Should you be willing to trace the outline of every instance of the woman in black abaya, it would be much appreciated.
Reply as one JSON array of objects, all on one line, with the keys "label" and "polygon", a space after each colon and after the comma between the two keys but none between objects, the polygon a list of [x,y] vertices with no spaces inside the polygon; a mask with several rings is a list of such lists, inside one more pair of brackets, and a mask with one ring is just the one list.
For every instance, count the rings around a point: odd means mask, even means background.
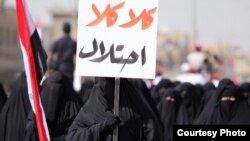
[{"label": "woman in black abaya", "polygon": [[25,73],[22,73],[19,77],[15,82],[12,89],[10,96],[4,106],[0,115],[0,141],[22,141],[24,137],[26,122],[27,116],[31,108],[30,102],[28,97],[26,77]]},{"label": "woman in black abaya", "polygon": [[182,103],[181,103],[177,119],[177,124],[181,124],[179,125],[186,124],[192,124],[195,118],[196,118],[196,113],[197,115],[200,104],[200,97],[201,97],[197,92],[197,90],[195,86],[190,83],[186,82],[185,82],[176,87],[176,89],[180,94],[182,99]]},{"label": "woman in black abaya", "polygon": [[160,121],[160,116],[158,111],[154,100],[151,94],[150,95],[150,91],[147,86],[145,82],[146,81],[144,81],[141,79],[128,79],[137,89],[138,87],[138,91],[139,89],[143,95],[142,95],[145,99],[146,101],[143,102],[148,103],[151,108],[157,117],[160,123],[161,119]]},{"label": "woman in black abaya", "polygon": [[91,141],[112,141],[112,135],[114,126],[118,125],[119,130],[118,141],[162,141],[162,134],[156,117],[154,113],[151,109],[149,105],[142,101],[145,101],[142,93],[136,88],[126,79],[120,79],[120,102],[119,117],[114,116],[113,112],[114,94],[114,78],[96,78],[94,87],[90,96],[90,98],[87,102],[82,108],[70,128],[67,136],[65,141],[76,141],[80,140]]},{"label": "woman in black abaya", "polygon": [[[79,95],[77,95],[72,86],[68,78],[60,72],[56,71],[52,71],[52,72],[44,82],[43,85],[41,93],[41,99],[45,114],[48,127],[51,140],[56,141],[64,141],[69,128],[78,113],[80,109],[83,104]],[[32,111],[29,115],[26,129],[25,140],[28,141],[34,140],[38,140],[36,125],[34,115]]]},{"label": "woman in black abaya", "polygon": [[229,122],[231,120],[235,113],[236,107],[236,98],[237,90],[236,88],[232,86],[233,87],[225,87],[223,91],[219,94],[219,96],[217,100],[216,106],[210,120],[211,124],[225,124]]},{"label": "woman in black abaya", "polygon": [[196,124],[250,124],[249,117],[250,119],[250,109],[240,90],[235,86],[231,80],[227,79],[222,79],[224,80],[220,81],[219,85],[216,91],[215,95],[212,96],[208,103],[199,117],[196,122]]},{"label": "woman in black abaya", "polygon": [[176,122],[176,120],[178,112],[181,102],[181,98],[179,92],[174,89],[176,88],[170,88],[164,91],[161,100],[158,105],[157,107],[160,113],[162,123],[164,127],[163,133],[164,135],[164,140],[167,141],[172,141],[173,139],[173,126]]}]

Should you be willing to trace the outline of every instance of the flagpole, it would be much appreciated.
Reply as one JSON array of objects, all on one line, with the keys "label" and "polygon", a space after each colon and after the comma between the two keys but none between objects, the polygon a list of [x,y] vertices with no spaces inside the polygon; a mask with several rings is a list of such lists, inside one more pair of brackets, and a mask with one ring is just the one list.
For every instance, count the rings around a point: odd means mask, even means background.
[{"label": "flagpole", "polygon": [[[27,7],[26,2],[25,0],[16,0],[16,5],[17,23],[20,42],[21,48],[23,55],[24,64],[27,82],[28,93],[29,95],[29,99],[31,103],[32,110],[34,111],[36,124],[37,125],[38,137],[40,141],[50,141],[49,132],[47,126],[45,115],[41,102],[39,92],[40,94],[39,89],[40,87],[39,82],[41,78],[40,76],[45,72],[41,71],[46,69],[46,57],[45,52],[42,47],[41,44],[40,40],[36,41],[36,43],[33,47],[31,42],[35,40],[31,37],[39,39],[39,35],[37,33],[34,23]],[[41,64],[37,64],[38,61]]]},{"label": "flagpole", "polygon": [[[114,97],[114,114],[115,116],[119,116],[119,107],[120,91],[120,79],[119,77],[115,77],[115,82]],[[115,126],[113,130],[113,141],[118,141],[118,126]]]}]

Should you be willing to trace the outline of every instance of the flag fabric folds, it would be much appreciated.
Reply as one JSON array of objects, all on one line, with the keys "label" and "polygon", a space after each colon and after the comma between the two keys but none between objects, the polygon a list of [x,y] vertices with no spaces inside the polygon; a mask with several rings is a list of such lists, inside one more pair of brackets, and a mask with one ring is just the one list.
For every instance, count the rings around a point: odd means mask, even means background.
[{"label": "flag fabric folds", "polygon": [[32,108],[35,114],[37,127],[39,138],[40,141],[49,141],[50,139],[48,130],[46,120],[41,102],[39,92],[40,87],[39,82],[41,81],[44,74],[46,70],[46,63],[47,57],[46,53],[41,44],[41,42],[37,31],[35,27],[35,25],[30,14],[25,0],[16,0],[16,8],[18,25],[18,29],[21,48],[23,56],[25,71],[27,78],[28,93]]}]

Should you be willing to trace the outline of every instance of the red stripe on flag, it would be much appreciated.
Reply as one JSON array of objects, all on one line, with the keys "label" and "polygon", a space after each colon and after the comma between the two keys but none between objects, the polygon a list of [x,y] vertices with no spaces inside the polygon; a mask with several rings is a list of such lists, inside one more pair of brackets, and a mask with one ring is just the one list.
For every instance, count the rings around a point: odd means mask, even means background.
[{"label": "red stripe on flag", "polygon": [[17,18],[18,22],[18,26],[19,36],[21,41],[28,56],[27,55],[29,65],[30,75],[29,73],[30,76],[32,92],[34,100],[36,122],[40,141],[47,141],[44,125],[42,117],[42,111],[40,106],[39,89],[39,85],[37,79],[36,70],[35,66],[33,53],[31,44],[30,39],[31,35],[30,37],[29,28],[26,20],[27,18],[25,12],[24,6],[22,0],[16,0]]}]

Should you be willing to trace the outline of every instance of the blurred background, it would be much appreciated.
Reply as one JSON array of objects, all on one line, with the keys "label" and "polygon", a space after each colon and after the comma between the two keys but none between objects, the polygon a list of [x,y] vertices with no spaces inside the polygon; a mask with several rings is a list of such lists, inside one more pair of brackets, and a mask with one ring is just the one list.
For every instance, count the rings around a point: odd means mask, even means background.
[{"label": "blurred background", "polygon": [[[174,80],[177,75],[181,73],[181,67],[183,63],[187,62],[187,55],[193,51],[195,45],[199,44],[204,52],[209,55],[218,59],[213,65],[214,70],[213,74],[220,78],[228,77],[240,83],[250,80],[250,55],[248,55],[250,50],[250,0],[163,0],[159,0],[158,40],[157,49],[157,66],[161,67],[163,71],[163,76]],[[72,25],[72,37],[76,39],[77,16],[78,0],[27,0],[28,5],[33,18],[39,31],[43,45],[47,51],[52,43],[62,35],[61,25],[65,21],[70,21]],[[21,50],[19,44],[16,21],[15,0],[0,0],[0,80],[4,85],[7,90],[17,76],[24,70]]]}]

